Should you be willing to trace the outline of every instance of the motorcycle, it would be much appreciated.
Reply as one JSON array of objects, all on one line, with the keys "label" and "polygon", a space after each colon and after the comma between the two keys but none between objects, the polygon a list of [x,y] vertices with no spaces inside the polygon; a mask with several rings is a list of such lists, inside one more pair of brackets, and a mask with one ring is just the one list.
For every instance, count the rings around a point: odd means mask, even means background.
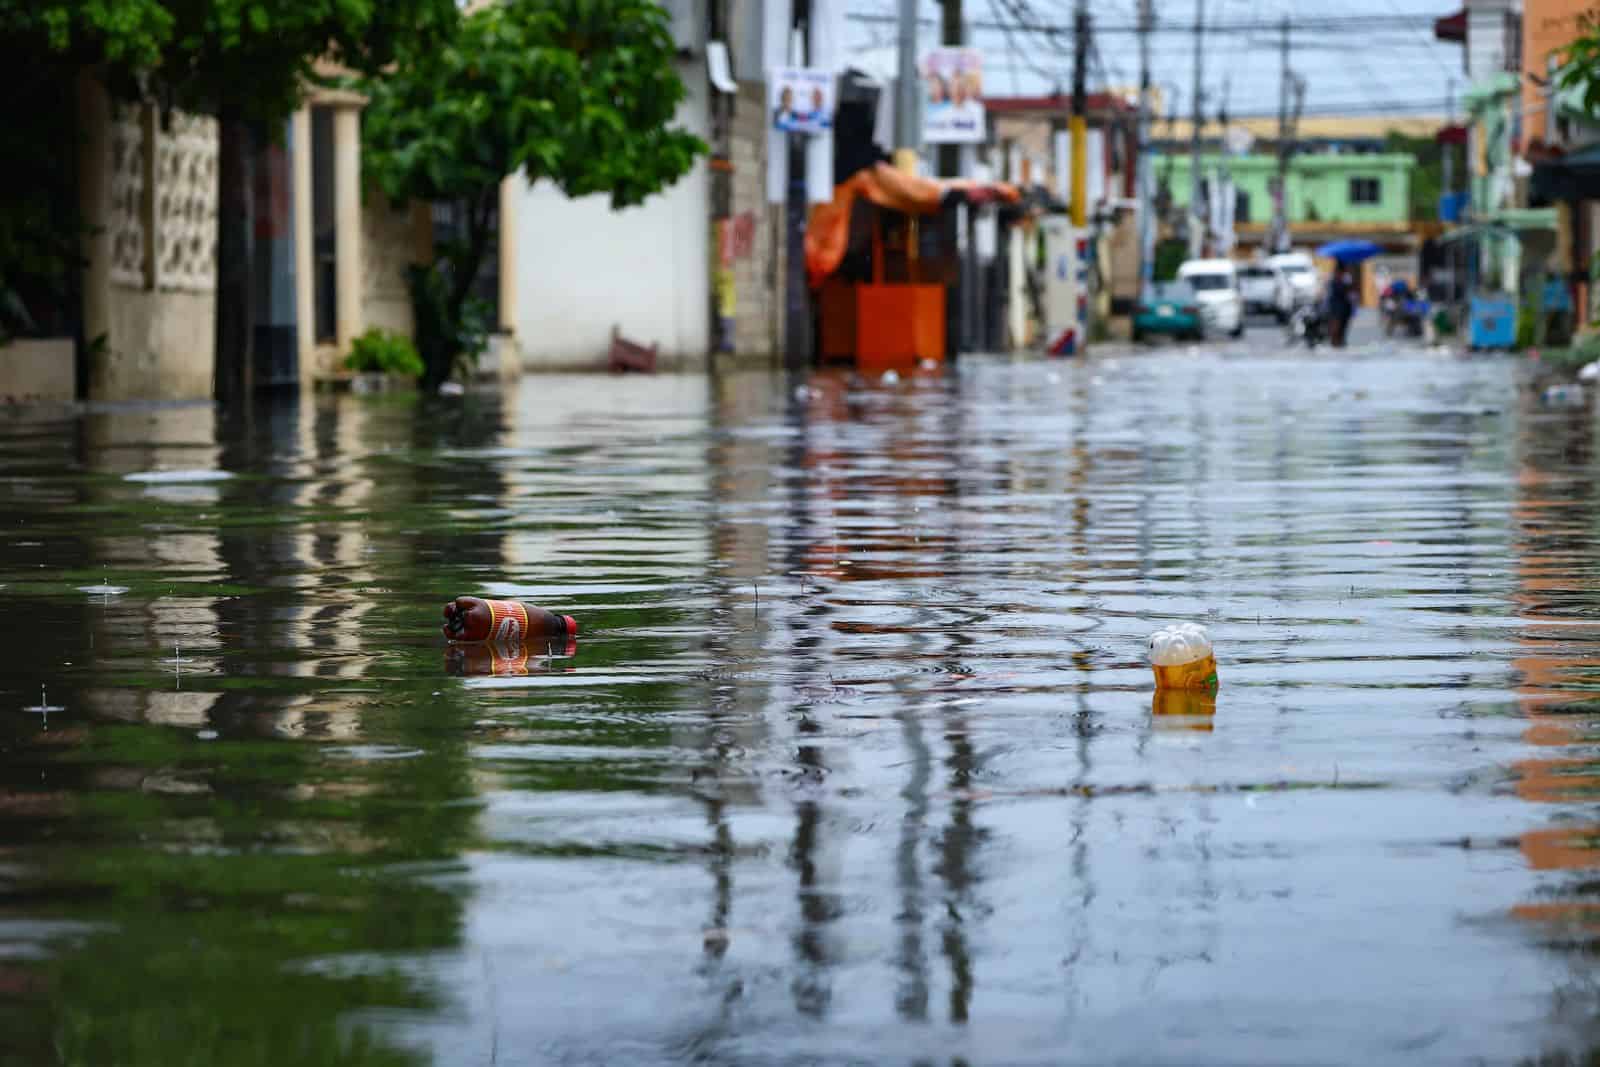
[{"label": "motorcycle", "polygon": [[1319,345],[1328,342],[1327,319],[1318,305],[1303,305],[1295,310],[1286,326],[1286,343],[1291,346],[1297,343],[1304,343],[1308,349],[1314,349]]},{"label": "motorcycle", "polygon": [[1422,336],[1430,308],[1429,302],[1407,291],[1389,291],[1380,298],[1379,309],[1384,335],[1390,337],[1403,328],[1407,336],[1414,338]]}]

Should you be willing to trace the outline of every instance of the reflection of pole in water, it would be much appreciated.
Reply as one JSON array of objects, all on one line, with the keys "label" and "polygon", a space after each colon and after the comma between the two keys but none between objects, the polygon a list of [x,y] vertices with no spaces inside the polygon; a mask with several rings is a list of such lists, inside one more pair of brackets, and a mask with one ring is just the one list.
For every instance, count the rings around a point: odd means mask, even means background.
[{"label": "reflection of pole in water", "polygon": [[[820,1018],[827,1010],[832,994],[824,973],[831,964],[824,928],[836,917],[829,895],[820,890],[816,857],[824,814],[818,801],[808,797],[795,804],[796,825],[788,859],[797,876],[797,904],[802,924],[792,943],[801,966],[791,986],[797,1010],[804,1015]],[[805,568],[807,549],[816,533],[807,508],[816,474],[812,451],[814,428],[807,417],[807,405],[797,401],[791,389],[786,421],[795,432],[787,456],[789,471],[806,476],[790,478],[783,535],[788,554],[783,571],[788,574]],[[804,609],[788,614],[787,660],[792,665],[791,686],[797,688],[818,685],[826,676],[821,649],[832,609],[823,596],[810,598]],[[820,746],[802,742],[796,750],[798,788],[807,789],[823,779],[827,771]],[[795,729],[802,735],[819,734],[820,728],[803,711]]]},{"label": "reflection of pole in water", "polygon": [[903,741],[910,754],[910,777],[901,794],[905,804],[896,856],[901,905],[895,920],[900,928],[896,964],[902,975],[896,994],[896,1009],[902,1017],[916,1022],[927,1019],[928,985],[922,939],[923,913],[921,875],[918,846],[925,828],[928,805],[928,786],[931,776],[932,756],[922,732],[919,706],[909,702],[896,717],[900,722]]},{"label": "reflection of pole in water", "polygon": [[941,860],[939,872],[947,886],[947,916],[942,937],[942,946],[951,971],[949,1018],[954,1023],[966,1023],[974,982],[963,924],[970,913],[972,879],[969,858],[982,833],[974,826],[971,781],[977,762],[964,716],[956,716],[945,734],[951,751],[947,763],[951,773],[950,823],[942,836],[940,844]]},{"label": "reflection of pole in water", "polygon": [[[797,1010],[802,1014],[816,1018],[825,1015],[831,1000],[831,989],[824,972],[831,962],[825,935],[825,927],[837,917],[831,893],[823,892],[819,884],[816,856],[823,816],[821,807],[814,799],[804,799],[796,805],[796,830],[789,857],[797,875],[797,903],[801,919],[801,927],[794,940],[795,949],[804,966],[791,985]],[[820,780],[824,772],[820,747],[802,744],[797,754],[797,762]],[[808,719],[799,724],[801,733],[819,733],[821,728]]]}]

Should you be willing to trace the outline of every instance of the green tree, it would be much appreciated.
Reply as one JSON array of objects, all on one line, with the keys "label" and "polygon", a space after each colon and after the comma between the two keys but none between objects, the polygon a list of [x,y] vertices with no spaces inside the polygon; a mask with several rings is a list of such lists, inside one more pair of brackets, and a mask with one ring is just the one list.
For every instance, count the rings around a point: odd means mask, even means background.
[{"label": "green tree", "polygon": [[1600,11],[1589,11],[1578,15],[1579,34],[1566,48],[1562,54],[1563,65],[1558,75],[1560,87],[1568,89],[1582,90],[1584,109],[1588,115],[1600,115]]},{"label": "green tree", "polygon": [[1414,137],[1391,129],[1385,136],[1384,150],[1389,153],[1410,155],[1417,161],[1411,175],[1408,214],[1412,221],[1437,219],[1440,196],[1443,192],[1443,158],[1441,145],[1433,137]]},{"label": "green tree", "polygon": [[422,382],[431,387],[449,376],[458,358],[477,355],[471,292],[493,234],[493,217],[501,180],[520,171],[530,180],[548,179],[570,197],[606,192],[617,209],[634,205],[682,177],[705,146],[698,138],[668,125],[686,91],[674,68],[675,51],[665,11],[650,0],[507,0],[464,16],[453,39],[404,53],[397,67],[363,84],[370,101],[364,113],[364,161],[368,173],[391,198],[454,203],[464,224],[460,239],[438,245],[433,263],[412,273],[419,349],[428,368]]}]

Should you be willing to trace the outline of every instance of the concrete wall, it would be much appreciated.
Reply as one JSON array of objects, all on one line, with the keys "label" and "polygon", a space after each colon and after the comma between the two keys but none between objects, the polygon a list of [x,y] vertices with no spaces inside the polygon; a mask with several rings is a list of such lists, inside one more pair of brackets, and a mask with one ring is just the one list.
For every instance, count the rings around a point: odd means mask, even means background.
[{"label": "concrete wall", "polygon": [[1466,49],[1468,76],[1471,81],[1476,82],[1508,69],[1516,69],[1520,64],[1522,54],[1511,54],[1514,39],[1507,20],[1519,18],[1522,7],[1520,0],[1468,0],[1465,5],[1468,19]]},{"label": "concrete wall", "polygon": [[[1559,53],[1580,34],[1580,17],[1594,6],[1593,0],[1524,0],[1521,66],[1523,72],[1545,78],[1552,55],[1560,63]],[[1545,90],[1530,78],[1524,78],[1522,85],[1522,96],[1524,121],[1523,140],[1550,140],[1552,131],[1545,107]]]},{"label": "concrete wall", "polygon": [[[515,227],[517,270],[515,337],[525,365],[531,369],[593,366],[604,358],[615,325],[631,340],[660,346],[660,357],[666,366],[704,367],[710,344],[710,243],[708,174],[703,158],[681,181],[637,207],[617,212],[602,195],[569,200],[547,181],[530,187],[524,180],[514,198],[516,217],[503,223]],[[679,108],[676,123],[704,138],[708,133],[704,64],[700,61],[679,64],[689,95]]]},{"label": "concrete wall", "polygon": [[407,204],[396,204],[376,189],[368,189],[362,205],[364,286],[362,314],[364,328],[378,327],[410,337],[413,329],[413,315],[405,277],[405,269],[416,260],[418,215],[427,209]]},{"label": "concrete wall", "polygon": [[735,354],[743,359],[776,359],[782,348],[782,292],[779,284],[784,275],[780,252],[782,245],[782,207],[766,203],[767,117],[764,83],[741,83],[735,107],[730,152],[733,168],[731,212],[735,221],[747,218],[753,236],[748,254],[735,258],[733,266],[737,304],[734,331]]},{"label": "concrete wall", "polygon": [[75,346],[72,338],[19,339],[0,347],[0,403],[37,402],[65,403],[73,400],[75,389]]},{"label": "concrete wall", "polygon": [[200,399],[212,396],[216,274],[217,206],[216,198],[217,132],[215,120],[174,111],[160,122],[152,105],[113,109],[102,87],[86,76],[79,85],[80,207],[90,228],[85,244],[83,328],[92,345],[87,389],[91,400]]},{"label": "concrete wall", "polygon": [[154,399],[169,400],[205,399],[213,395],[215,292],[143,290],[113,284],[108,302],[110,322],[109,343],[101,358],[92,361],[89,382],[89,397],[98,400]]}]

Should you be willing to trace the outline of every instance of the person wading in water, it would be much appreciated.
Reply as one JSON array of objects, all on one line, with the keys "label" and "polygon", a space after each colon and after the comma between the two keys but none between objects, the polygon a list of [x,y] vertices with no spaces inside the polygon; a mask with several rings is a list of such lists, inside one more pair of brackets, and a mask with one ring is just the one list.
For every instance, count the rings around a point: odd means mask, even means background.
[{"label": "person wading in water", "polygon": [[1330,340],[1333,346],[1339,348],[1345,347],[1349,323],[1355,312],[1355,290],[1354,281],[1345,263],[1336,263],[1328,282],[1326,300],[1328,313]]}]

